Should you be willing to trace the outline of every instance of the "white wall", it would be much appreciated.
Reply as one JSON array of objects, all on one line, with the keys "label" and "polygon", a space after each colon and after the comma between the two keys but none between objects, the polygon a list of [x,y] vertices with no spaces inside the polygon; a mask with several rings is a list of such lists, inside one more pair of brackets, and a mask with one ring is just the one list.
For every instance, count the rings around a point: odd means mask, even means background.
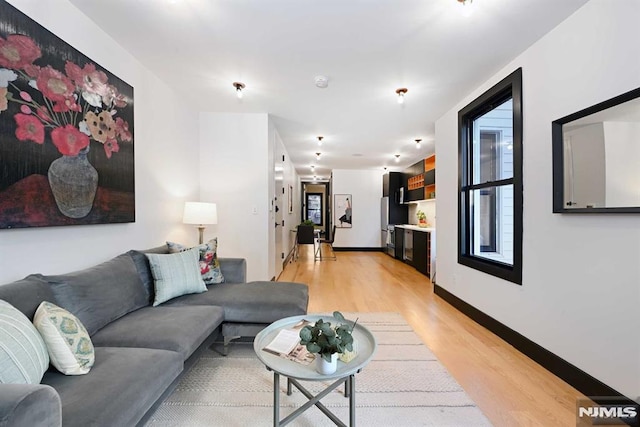
[{"label": "white wall", "polygon": [[246,258],[248,280],[270,280],[273,268],[273,258],[269,252],[269,242],[274,239],[270,225],[270,195],[274,190],[273,167],[269,168],[268,160],[273,155],[269,153],[268,114],[212,113],[202,112],[200,116],[200,187],[202,200],[217,202],[218,223],[214,230],[219,240],[218,256],[223,257],[237,257]]},{"label": "white wall", "polygon": [[[640,15],[640,2],[633,0],[592,0],[456,105],[436,122],[436,136],[438,199],[438,284],[460,298],[631,398],[640,397],[640,342],[637,330],[640,318],[640,215],[570,215],[552,214],[552,162],[551,121],[640,86],[640,55],[635,54],[640,34],[637,19]],[[523,284],[519,286],[457,264],[457,111],[521,65],[523,69],[524,153],[524,189]]]},{"label": "white wall", "polygon": [[198,196],[197,156],[198,148],[197,114],[190,110],[177,93],[160,81],[90,20],[66,0],[10,0],[9,2],[96,62],[134,87],[135,129],[134,141],[135,149],[136,222],[128,224],[98,225],[0,230],[0,283],[4,283],[38,272],[46,274],[62,273],[90,266],[133,248],[142,249],[163,244],[165,239],[180,241],[197,233],[181,223],[184,200]]},{"label": "white wall", "polygon": [[381,216],[380,207],[382,195],[382,171],[374,170],[333,170],[332,177],[332,194],[352,194],[352,228],[337,228],[335,237],[334,246],[341,248],[379,248],[381,244]]}]

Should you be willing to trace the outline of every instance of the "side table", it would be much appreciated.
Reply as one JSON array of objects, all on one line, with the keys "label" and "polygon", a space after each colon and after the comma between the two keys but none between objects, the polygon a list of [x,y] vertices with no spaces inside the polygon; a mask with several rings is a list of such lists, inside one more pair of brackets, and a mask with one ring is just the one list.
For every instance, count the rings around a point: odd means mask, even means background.
[{"label": "side table", "polygon": [[[376,351],[376,339],[367,328],[359,324],[355,325],[352,334],[354,339],[357,343],[357,354],[355,358],[346,364],[339,360],[336,372],[330,375],[324,375],[317,372],[314,363],[307,365],[288,360],[263,350],[275,337],[281,329],[292,328],[304,319],[312,323],[320,319],[330,322],[334,325],[341,322],[330,315],[309,314],[281,319],[273,323],[259,333],[254,339],[254,350],[260,360],[274,375],[274,404],[273,423],[274,427],[284,426],[314,405],[319,409],[338,426],[347,427],[344,423],[319,401],[340,385],[345,383],[345,397],[349,397],[349,426],[355,427],[355,374],[359,372],[369,363]],[[279,411],[280,407],[280,375],[287,377],[287,396],[292,394],[292,384],[310,400],[280,421]],[[320,381],[335,380],[326,388],[315,396],[302,386],[298,380],[307,381]],[[354,325],[353,319],[345,322]]]}]

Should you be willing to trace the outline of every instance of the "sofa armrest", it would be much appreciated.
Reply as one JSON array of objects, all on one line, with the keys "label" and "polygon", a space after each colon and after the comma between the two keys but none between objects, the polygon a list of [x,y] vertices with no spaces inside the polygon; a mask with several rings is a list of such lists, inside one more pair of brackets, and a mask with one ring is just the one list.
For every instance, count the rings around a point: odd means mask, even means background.
[{"label": "sofa armrest", "polygon": [[57,427],[62,426],[62,415],[60,398],[57,392],[51,387],[47,385],[37,384],[0,384],[0,427],[30,427],[34,426]]},{"label": "sofa armrest", "polygon": [[243,258],[218,258],[220,265],[221,270],[226,282],[229,283],[246,283],[246,260]]}]

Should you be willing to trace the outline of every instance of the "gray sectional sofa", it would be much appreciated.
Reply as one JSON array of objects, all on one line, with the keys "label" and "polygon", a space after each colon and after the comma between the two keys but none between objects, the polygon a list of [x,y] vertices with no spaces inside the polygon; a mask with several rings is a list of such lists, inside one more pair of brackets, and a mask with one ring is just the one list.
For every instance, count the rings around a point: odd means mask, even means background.
[{"label": "gray sectional sofa", "polygon": [[[152,412],[173,389],[181,377],[196,362],[200,352],[222,337],[225,345],[237,336],[253,336],[268,324],[280,318],[307,313],[308,290],[305,284],[281,282],[245,282],[246,262],[242,259],[220,258],[220,264],[226,282],[209,286],[207,292],[180,296],[156,307],[152,307],[154,284],[148,262],[143,252],[130,251],[111,260],[88,269],[63,275],[47,276],[36,274],[0,287],[0,299],[7,301],[32,319],[41,301],[49,301],[72,312],[86,327],[95,348],[95,364],[87,375],[65,376],[51,367],[45,374],[40,384],[0,384],[0,426],[132,426],[144,423]],[[146,252],[168,253],[164,246]]]}]

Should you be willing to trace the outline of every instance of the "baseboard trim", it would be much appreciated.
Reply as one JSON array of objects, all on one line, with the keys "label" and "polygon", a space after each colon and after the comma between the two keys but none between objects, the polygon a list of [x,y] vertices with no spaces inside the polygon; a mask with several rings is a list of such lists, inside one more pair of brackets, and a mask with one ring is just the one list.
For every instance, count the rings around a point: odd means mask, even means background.
[{"label": "baseboard trim", "polygon": [[352,251],[357,252],[382,252],[384,248],[372,247],[333,247],[334,252],[348,252]]},{"label": "baseboard trim", "polygon": [[[555,354],[491,317],[438,285],[434,285],[434,293],[461,312],[505,341],[552,373],[566,382],[588,397],[614,397],[620,400],[620,404],[638,405],[638,403],[583,371]],[[608,403],[611,401],[594,399],[598,403]]]}]

